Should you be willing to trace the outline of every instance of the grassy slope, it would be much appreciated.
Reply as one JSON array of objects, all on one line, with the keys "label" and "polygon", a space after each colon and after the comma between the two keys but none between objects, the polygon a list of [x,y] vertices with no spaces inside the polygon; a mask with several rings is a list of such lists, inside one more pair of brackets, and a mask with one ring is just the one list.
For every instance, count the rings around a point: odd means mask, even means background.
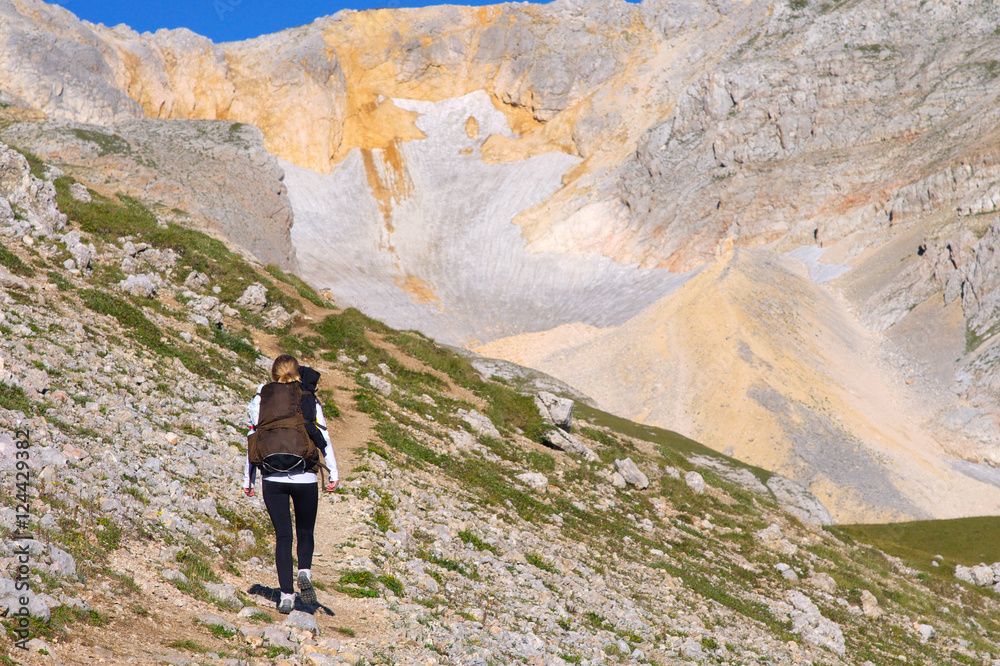
[{"label": "grassy slope", "polygon": [[[788,629],[758,598],[788,589],[773,569],[774,555],[760,548],[751,535],[780,513],[772,502],[705,472],[706,479],[724,494],[693,496],[682,483],[655,472],[649,493],[623,495],[617,508],[600,512],[579,510],[569,498],[583,497],[599,483],[598,466],[571,460],[552,481],[557,491],[541,498],[510,481],[517,471],[527,469],[550,474],[556,469],[555,456],[537,444],[542,424],[530,398],[501,383],[482,380],[468,362],[417,333],[395,331],[353,309],[280,334],[282,347],[309,360],[336,360],[341,352],[369,358],[355,375],[354,405],[338,407],[366,412],[374,419],[376,438],[362,447],[367,455],[381,457],[403,467],[427,470],[455,481],[477,503],[511,523],[534,522],[560,514],[563,535],[591,546],[597,562],[611,553],[632,564],[664,569],[703,596],[785,637]],[[979,519],[833,528],[799,556],[783,558],[798,569],[829,573],[855,604],[862,588],[874,592],[886,608],[904,617],[931,617],[942,604],[957,603],[982,626],[997,632],[992,594],[961,585],[950,578],[954,563],[972,564],[1000,560],[1000,519]],[[121,244],[121,237],[141,235],[142,241],[180,253],[178,283],[193,269],[207,273],[230,303],[251,280],[266,284],[271,299],[294,311],[302,308],[268,277],[288,282],[306,301],[321,302],[308,287],[273,270],[265,272],[204,235],[171,225],[163,229],[139,202],[98,198],[91,204],[80,204],[67,196],[68,180],[57,182],[61,206],[77,227],[94,234],[96,242]],[[154,320],[185,317],[183,309],[169,303],[144,301],[110,294],[103,285],[120,280],[114,266],[99,267],[85,286],[61,268],[62,255],[47,264],[39,255],[19,258],[6,249],[3,262],[20,272],[48,271],[49,280],[71,287],[68,298],[78,297],[88,308],[116,319],[130,337],[158,357],[178,359],[196,373],[199,368],[238,363],[253,371],[246,339],[260,323],[251,312],[240,313],[248,328],[223,333],[204,329],[190,346]],[[611,458],[630,456],[645,469],[658,470],[665,464],[690,469],[691,454],[718,456],[714,451],[676,433],[629,422],[581,405],[576,412],[590,424],[578,434],[598,451],[605,466]],[[484,409],[503,434],[501,440],[478,438],[501,462],[487,466],[467,456],[446,455],[427,442],[444,428],[468,429],[454,414],[459,409]],[[853,654],[878,660],[886,649],[871,647],[876,640],[864,623],[832,604],[821,609],[843,625]],[[650,499],[658,496],[670,505],[674,535],[665,541],[653,541],[628,520],[628,515],[652,515]],[[366,386],[365,372],[381,362],[391,369],[396,390],[388,400]],[[191,558],[190,574],[208,579],[212,570],[226,571],[226,564],[207,552]],[[906,581],[881,551],[896,556],[929,575]],[[5,384],[0,392],[0,407],[20,409],[27,397]],[[761,568],[749,574],[718,554],[736,552]],[[898,639],[912,655],[928,658],[934,653],[913,640]],[[725,532],[715,535],[697,527],[706,515]],[[957,624],[951,631],[973,642],[981,639]],[[389,526],[391,506],[384,506],[375,523]],[[939,554],[945,557],[941,567],[931,567],[930,560]],[[658,561],[652,553],[666,549],[671,554]],[[206,354],[213,363],[193,362]],[[764,481],[768,472],[752,469]],[[413,397],[430,396],[431,403]]]},{"label": "grassy slope", "polygon": [[[956,564],[971,566],[981,563],[991,564],[1000,561],[1000,516],[984,516],[946,520],[919,521],[903,523],[868,525],[841,525],[830,529],[834,532],[858,541],[871,544],[906,561],[908,565],[923,571],[950,575]],[[939,555],[940,565],[936,567],[931,564]]]}]

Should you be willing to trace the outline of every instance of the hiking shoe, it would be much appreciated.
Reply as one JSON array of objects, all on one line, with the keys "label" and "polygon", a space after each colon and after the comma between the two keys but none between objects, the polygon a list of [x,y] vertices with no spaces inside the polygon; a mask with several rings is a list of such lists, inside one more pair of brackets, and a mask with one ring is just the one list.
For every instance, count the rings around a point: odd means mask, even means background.
[{"label": "hiking shoe", "polygon": [[279,613],[286,614],[290,614],[294,607],[295,594],[294,593],[286,595],[287,594],[282,593],[278,606]]},{"label": "hiking shoe", "polygon": [[304,604],[311,605],[318,605],[318,600],[310,577],[305,572],[301,571],[298,574],[297,581],[299,589],[299,595]]}]

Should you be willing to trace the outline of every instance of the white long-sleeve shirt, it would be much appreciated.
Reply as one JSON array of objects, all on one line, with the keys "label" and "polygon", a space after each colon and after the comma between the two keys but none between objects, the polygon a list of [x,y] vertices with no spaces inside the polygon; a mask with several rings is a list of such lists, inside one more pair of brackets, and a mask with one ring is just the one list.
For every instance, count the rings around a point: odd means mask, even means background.
[{"label": "white long-sleeve shirt", "polygon": [[[336,461],[321,405],[317,399],[316,410],[316,421],[320,431],[326,443],[325,461],[330,471],[329,479],[331,483],[340,479]],[[290,475],[283,475],[273,480],[285,483],[318,483],[318,478],[316,472],[301,472]],[[259,384],[255,395],[248,405],[248,422],[251,433],[259,418],[260,392],[265,384]],[[243,489],[254,488],[255,467],[247,459],[245,463]],[[269,475],[262,475],[264,481],[269,480]]]}]

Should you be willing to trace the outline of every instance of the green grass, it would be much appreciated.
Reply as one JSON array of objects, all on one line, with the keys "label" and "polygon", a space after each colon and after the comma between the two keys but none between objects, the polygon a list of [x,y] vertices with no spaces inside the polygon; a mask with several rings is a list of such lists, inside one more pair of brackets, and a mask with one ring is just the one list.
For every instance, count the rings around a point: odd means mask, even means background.
[{"label": "green grass", "polygon": [[434,466],[458,481],[472,496],[475,501],[487,506],[503,506],[507,501],[524,520],[531,522],[543,516],[553,514],[553,509],[530,494],[516,487],[505,472],[494,465],[484,465],[477,459],[458,459],[437,453],[416,441],[397,424],[384,420],[376,423],[375,430],[387,446],[403,454],[409,464],[418,467]]},{"label": "green grass", "polygon": [[32,402],[27,396],[22,388],[16,385],[0,382],[0,407],[10,410],[23,412],[27,415],[31,413],[32,409]]},{"label": "green grass", "polygon": [[0,265],[2,265],[15,274],[26,277],[34,275],[35,271],[21,260],[16,254],[11,251],[4,245],[0,243]]},{"label": "green grass", "polygon": [[43,176],[46,169],[43,161],[33,152],[11,145],[10,148],[11,148],[25,157],[29,166],[30,173],[38,179],[43,179]]},{"label": "green grass", "polygon": [[558,573],[557,569],[542,556],[535,552],[530,552],[525,554],[525,558],[528,563],[542,570],[553,574]]},{"label": "green grass", "polygon": [[323,301],[312,287],[307,284],[299,277],[285,272],[275,265],[269,264],[266,268],[267,272],[273,277],[294,287],[299,295],[303,298],[321,308],[325,308],[329,305]]},{"label": "green grass", "polygon": [[335,396],[333,391],[327,390],[319,390],[316,394],[320,402],[325,419],[338,418],[341,416],[341,411],[335,401]]},{"label": "green grass", "polygon": [[377,358],[384,356],[384,352],[377,351],[366,337],[365,332],[371,330],[385,334],[391,330],[383,324],[364,315],[359,311],[353,308],[348,308],[341,313],[329,316],[314,327],[317,333],[321,336],[323,344],[334,351],[341,350],[356,355],[363,354],[368,356],[370,363],[376,363]]},{"label": "green grass", "polygon": [[51,610],[49,622],[44,622],[35,616],[30,618],[29,632],[31,637],[40,637],[46,639],[57,638],[64,640],[69,637],[72,625],[82,624],[100,628],[106,626],[107,622],[106,618],[98,612],[93,610],[87,611],[65,605],[61,605]]},{"label": "green grass", "polygon": [[389,590],[398,597],[404,597],[404,587],[401,581],[400,581],[394,576],[390,574],[383,574],[378,577],[378,580]]},{"label": "green grass", "polygon": [[439,345],[419,332],[412,331],[392,332],[389,338],[397,347],[412,357],[419,360],[426,365],[449,376],[457,385],[467,388],[475,387],[482,383],[480,375],[465,358]]},{"label": "green grass", "polygon": [[[188,345],[173,337],[172,332],[162,330],[143,313],[141,309],[126,299],[105,291],[94,289],[84,289],[78,292],[84,305],[95,312],[112,317],[124,328],[131,339],[144,346],[157,355],[169,359],[176,358],[191,372],[211,380],[232,381],[230,370],[233,362],[225,360],[216,349]],[[242,357],[250,356],[247,343],[235,341],[231,335],[223,341],[243,351]],[[244,369],[249,372],[253,364],[247,357]]]},{"label": "green grass", "polygon": [[47,275],[50,281],[58,287],[60,291],[66,292],[74,290],[74,285],[54,271],[49,271]]},{"label": "green grass", "polygon": [[212,565],[206,558],[207,556],[196,552],[190,548],[186,548],[177,555],[176,559],[182,566],[181,572],[193,583],[202,582],[220,583],[220,577],[216,574]]},{"label": "green grass", "polygon": [[540,442],[544,433],[548,430],[548,426],[541,416],[532,396],[521,394],[510,388],[498,383],[487,381],[483,381],[472,387],[474,393],[488,403],[485,413],[498,429],[509,431],[521,431],[527,438]]},{"label": "green grass", "polygon": [[224,640],[235,637],[238,632],[236,631],[227,629],[221,625],[215,624],[204,624],[205,628],[217,639]]},{"label": "green grass", "polygon": [[210,650],[190,639],[178,639],[165,644],[168,647],[179,650],[201,654],[207,653]]},{"label": "green grass", "polygon": [[80,128],[73,128],[71,131],[77,138],[97,145],[100,157],[107,154],[126,154],[131,153],[131,146],[126,140],[116,134],[106,134],[102,132]]},{"label": "green grass", "polygon": [[495,555],[499,556],[500,554],[499,550],[493,545],[483,541],[468,530],[462,530],[458,535],[461,540],[479,550],[485,550],[491,552]]},{"label": "green grass", "polygon": [[983,332],[979,333],[967,324],[966,327],[966,353],[968,354],[973,352],[977,349],[987,340],[994,336],[1000,329],[1000,324],[995,324]]},{"label": "green grass", "polygon": [[232,351],[241,357],[251,361],[255,361],[259,355],[251,341],[246,338],[252,338],[248,331],[241,335],[236,335],[213,327],[209,336],[212,341],[219,346]]},{"label": "green grass", "polygon": [[109,552],[116,550],[121,547],[122,536],[122,531],[120,527],[110,519],[106,517],[102,517],[98,519],[98,524],[105,529],[97,531],[97,539],[104,549]]},{"label": "green grass", "polygon": [[[839,537],[870,544],[887,553],[901,558],[909,565],[922,571],[952,574],[955,563],[969,566],[1000,561],[1000,516],[979,517],[870,525],[842,525],[832,526],[825,528]],[[930,562],[937,554],[945,558],[940,567],[933,567]]]},{"label": "green grass", "polygon": [[356,632],[352,629],[345,627],[335,627],[335,631],[343,635],[351,637],[356,637]]},{"label": "green grass", "polygon": [[[260,282],[267,289],[268,302],[281,304],[290,312],[298,310],[295,301],[287,296],[239,255],[229,250],[224,243],[201,232],[168,222],[164,227],[159,226],[155,215],[137,199],[121,195],[114,199],[95,194],[91,203],[79,202],[69,194],[69,186],[75,181],[67,176],[55,180],[58,207],[84,231],[96,237],[95,243],[117,243],[120,237],[136,237],[160,250],[171,249],[180,256],[179,264],[188,270],[195,270],[206,274],[220,289],[218,296],[223,302],[234,303],[251,283]],[[259,315],[247,316],[256,323],[263,321]]]},{"label": "green grass", "polygon": [[340,592],[356,598],[375,598],[379,596],[377,586],[379,579],[376,575],[368,571],[360,570],[350,570],[342,573],[337,585],[336,589]]}]

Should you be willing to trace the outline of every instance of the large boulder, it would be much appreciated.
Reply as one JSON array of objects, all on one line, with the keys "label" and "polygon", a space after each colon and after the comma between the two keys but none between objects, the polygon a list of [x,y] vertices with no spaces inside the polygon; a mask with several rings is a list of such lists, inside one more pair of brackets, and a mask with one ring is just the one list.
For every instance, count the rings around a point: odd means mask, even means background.
[{"label": "large boulder", "polygon": [[3,217],[6,218],[6,211],[11,210],[15,219],[7,219],[7,223],[14,223],[16,236],[28,233],[44,237],[51,236],[59,232],[66,226],[67,218],[56,206],[56,192],[52,181],[43,181],[32,174],[27,160],[23,155],[0,142],[0,198],[7,200]]},{"label": "large boulder", "polygon": [[647,488],[649,484],[648,478],[629,457],[623,460],[615,459],[615,468],[628,484],[632,485],[641,490]]},{"label": "large boulder", "polygon": [[254,283],[248,286],[236,303],[237,306],[242,307],[254,313],[262,313],[268,303],[266,287],[259,283]]},{"label": "large boulder", "polygon": [[805,641],[828,649],[842,656],[845,654],[845,639],[839,626],[834,622],[822,616],[814,602],[798,590],[794,590],[789,593],[788,599],[794,608],[790,614],[792,621],[792,632],[800,634]]},{"label": "large boulder", "polygon": [[570,434],[558,429],[549,429],[543,436],[543,441],[553,447],[564,451],[578,455],[591,462],[599,460],[597,454]]},{"label": "large boulder", "polygon": [[536,397],[536,403],[543,418],[566,432],[570,432],[573,417],[574,401],[566,398],[562,398],[545,391],[540,391]]}]

